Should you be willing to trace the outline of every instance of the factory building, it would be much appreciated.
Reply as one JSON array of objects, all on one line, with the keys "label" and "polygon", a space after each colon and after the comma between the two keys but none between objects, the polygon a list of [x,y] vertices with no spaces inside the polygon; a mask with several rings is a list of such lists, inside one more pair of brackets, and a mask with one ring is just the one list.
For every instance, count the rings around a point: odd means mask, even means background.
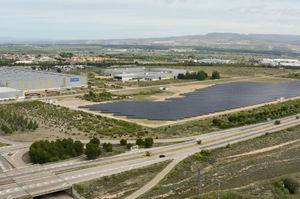
[{"label": "factory building", "polygon": [[24,98],[23,91],[11,88],[5,87],[0,87],[0,100],[6,100],[15,99],[19,99]]},{"label": "factory building", "polygon": [[300,65],[300,61],[295,59],[263,59],[261,62],[261,64],[275,66],[288,66],[299,67]]},{"label": "factory building", "polygon": [[56,73],[40,71],[36,71],[32,70],[15,68],[11,67],[0,67],[0,87],[6,87],[15,89],[20,90],[23,92],[36,91],[56,89],[62,89],[80,87],[87,87],[87,77],[85,76],[73,75]]},{"label": "factory building", "polygon": [[105,76],[109,76],[115,79],[122,81],[155,81],[160,80],[177,78],[178,74],[185,74],[186,70],[177,69],[159,68],[149,68],[142,67],[138,68],[123,68],[105,69],[100,72]]}]

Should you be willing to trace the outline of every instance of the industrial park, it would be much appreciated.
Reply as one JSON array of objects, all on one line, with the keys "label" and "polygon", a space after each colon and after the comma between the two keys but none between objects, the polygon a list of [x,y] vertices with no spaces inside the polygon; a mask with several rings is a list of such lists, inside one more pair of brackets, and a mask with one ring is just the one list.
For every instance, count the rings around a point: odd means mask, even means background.
[{"label": "industrial park", "polygon": [[115,0],[104,1],[30,0],[26,1],[2,0],[0,9],[0,199],[300,199],[300,41],[299,14],[300,2],[289,0],[268,1],[264,0],[250,2],[229,0],[193,1],[169,0],[159,1]]}]

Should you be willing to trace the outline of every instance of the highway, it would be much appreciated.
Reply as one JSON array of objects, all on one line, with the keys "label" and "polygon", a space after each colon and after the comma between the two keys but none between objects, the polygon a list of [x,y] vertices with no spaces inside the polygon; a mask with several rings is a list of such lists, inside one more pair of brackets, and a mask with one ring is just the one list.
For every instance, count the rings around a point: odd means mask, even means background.
[{"label": "highway", "polygon": [[[146,149],[130,152],[111,157],[88,161],[79,158],[51,164],[39,165],[29,165],[24,167],[7,169],[0,174],[0,198],[14,198],[24,196],[29,194],[35,196],[42,194],[49,193],[56,190],[62,190],[70,187],[74,184],[126,171],[133,169],[144,167],[149,165],[167,160],[173,160],[173,162],[178,162],[187,157],[203,149],[211,149],[220,147],[232,143],[238,142],[262,135],[268,132],[272,132],[276,131],[300,124],[300,120],[295,120],[295,115],[281,120],[283,124],[274,126],[273,121],[260,124],[237,128],[229,130],[216,132],[185,138],[187,141],[178,144],[148,149],[154,155],[150,157],[145,157],[145,153]],[[136,194],[141,194],[153,186],[150,181],[146,188]],[[197,145],[196,140],[202,139],[202,145]],[[159,158],[158,154],[165,154],[167,158]],[[21,144],[20,150],[26,148],[25,144]],[[10,147],[17,147],[19,144],[13,143]],[[160,179],[158,176],[153,183]],[[132,198],[137,197],[134,194]],[[170,165],[168,168],[171,169]]]}]

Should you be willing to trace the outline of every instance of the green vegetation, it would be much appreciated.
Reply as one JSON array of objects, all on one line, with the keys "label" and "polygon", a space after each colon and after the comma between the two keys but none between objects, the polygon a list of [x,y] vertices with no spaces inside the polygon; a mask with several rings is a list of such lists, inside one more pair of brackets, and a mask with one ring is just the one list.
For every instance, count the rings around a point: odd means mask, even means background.
[{"label": "green vegetation", "polygon": [[112,152],[113,150],[113,145],[110,143],[103,143],[103,149],[107,152]]},{"label": "green vegetation", "polygon": [[200,72],[195,72],[191,73],[187,72],[186,74],[178,74],[178,77],[176,78],[181,79],[186,79],[197,80],[201,81],[207,79],[208,75],[203,71],[198,71]]},{"label": "green vegetation", "polygon": [[184,135],[195,135],[201,133],[206,133],[222,129],[226,129],[263,122],[268,121],[268,119],[276,119],[288,116],[294,115],[300,112],[300,99],[291,100],[284,102],[277,102],[279,103],[265,105],[261,107],[256,108],[223,115],[217,116],[212,118],[210,117],[205,119],[199,120],[190,121],[183,124],[175,125],[153,129],[152,128],[150,132],[155,135],[161,134],[159,135],[166,137],[172,135],[176,137]]},{"label": "green vegetation", "polygon": [[112,93],[105,91],[99,92],[101,93],[96,93],[92,91],[90,91],[89,94],[85,94],[82,98],[88,101],[98,102],[114,100],[119,100],[126,99],[127,96],[123,95],[113,95]]},{"label": "green vegetation", "polygon": [[[218,127],[222,129],[226,129],[250,124],[254,124],[259,122],[266,121],[267,121],[269,117],[271,119],[275,119],[288,116],[299,113],[300,111],[300,100],[296,100],[292,101],[289,101],[276,104],[272,104],[266,105],[262,107],[257,108],[246,111],[242,111],[237,113],[230,114],[226,117],[220,118],[216,118],[212,120],[213,125]],[[274,123],[276,124],[280,124],[279,120]]]},{"label": "green vegetation", "polygon": [[136,141],[136,145],[140,146],[141,148],[141,146],[146,148],[150,148],[152,147],[154,142],[153,139],[154,138],[146,138],[143,140],[142,138],[138,138]]},{"label": "green vegetation", "polygon": [[300,183],[298,179],[289,177],[287,177],[283,179],[282,182],[282,183],[285,189],[286,188],[289,192],[290,194],[294,194],[298,192],[300,187]]},{"label": "green vegetation", "polygon": [[291,73],[286,76],[282,76],[284,77],[294,79],[300,79],[300,73]]},{"label": "green vegetation", "polygon": [[[119,136],[134,136],[140,133],[144,133],[145,129],[136,124],[107,118],[105,117],[98,116],[81,111],[74,111],[67,108],[54,105],[48,104],[38,101],[31,101],[29,102],[24,102],[1,105],[1,110],[5,110],[5,113],[9,113],[13,116],[12,112],[17,115],[21,115],[25,118],[29,118],[28,119],[30,125],[30,120],[39,121],[41,127],[47,128],[57,129],[61,132],[70,131],[84,132],[86,136],[91,138],[95,136],[108,136],[112,137]],[[4,120],[5,120],[10,117],[5,117]],[[15,122],[15,120],[11,122]]]},{"label": "green vegetation", "polygon": [[170,161],[159,163],[149,166],[142,168],[124,172],[119,174],[114,175],[83,183],[75,185],[75,189],[76,189],[78,193],[87,199],[102,198],[124,198],[143,186],[153,178],[162,170],[168,165]]},{"label": "green vegetation", "polygon": [[[195,154],[179,163],[160,183],[157,188],[151,190],[140,198],[155,198],[162,195],[167,199],[193,198],[197,196],[197,169],[200,168],[202,175],[202,188],[203,198],[211,199],[216,198],[218,187],[218,180],[221,180],[221,198],[241,198],[258,199],[269,198],[281,199],[300,198],[299,191],[300,174],[299,172],[300,156],[300,126],[290,128],[274,133],[268,134],[249,140],[238,143],[232,144],[232,147],[224,147],[212,150],[210,153],[204,152]],[[284,143],[290,143],[283,146],[278,146]],[[235,189],[236,192],[226,191]]]},{"label": "green vegetation", "polygon": [[5,133],[3,134],[11,134],[19,130],[24,131],[32,131],[36,130],[39,126],[37,122],[32,120],[32,119],[25,117],[17,112],[19,110],[6,109],[6,105],[0,105],[0,115],[1,131]]},{"label": "green vegetation", "polygon": [[96,92],[91,91],[87,94],[85,94],[82,98],[88,101],[99,102],[117,100],[122,100],[131,98],[134,96],[138,96],[153,95],[158,94],[164,92],[160,90],[151,90],[149,91],[140,91],[140,92],[129,95],[116,95],[106,91],[103,91],[99,93],[94,93]]},{"label": "green vegetation", "polygon": [[75,141],[75,143],[72,139],[68,139],[58,140],[49,142],[48,140],[44,141],[39,141],[35,142],[30,146],[29,153],[31,159],[33,163],[37,163],[41,164],[49,162],[55,162],[61,160],[65,160],[72,157],[77,157],[83,154],[84,149],[83,147],[84,145],[79,141]]},{"label": "green vegetation", "polygon": [[64,58],[72,58],[74,56],[73,53],[63,52],[62,51],[59,55]]},{"label": "green vegetation", "polygon": [[273,123],[276,125],[280,125],[281,122],[279,121],[281,120],[277,120]]},{"label": "green vegetation", "polygon": [[92,143],[88,143],[87,145],[86,143],[85,155],[86,155],[88,159],[95,159],[100,156],[102,152],[98,145]]},{"label": "green vegetation", "polygon": [[219,72],[215,71],[212,73],[211,79],[220,79],[221,78]]},{"label": "green vegetation", "polygon": [[123,139],[120,140],[120,145],[122,146],[126,146],[127,144],[127,140]]}]

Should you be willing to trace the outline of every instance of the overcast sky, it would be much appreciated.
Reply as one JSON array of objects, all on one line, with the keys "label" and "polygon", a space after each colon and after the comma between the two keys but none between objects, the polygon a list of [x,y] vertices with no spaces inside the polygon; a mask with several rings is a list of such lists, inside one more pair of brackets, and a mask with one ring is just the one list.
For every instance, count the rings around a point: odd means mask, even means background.
[{"label": "overcast sky", "polygon": [[140,38],[203,34],[213,32],[284,34],[300,34],[300,0],[252,0],[248,1],[244,0],[0,0],[0,37],[10,37],[22,39],[105,39],[128,38]]}]

